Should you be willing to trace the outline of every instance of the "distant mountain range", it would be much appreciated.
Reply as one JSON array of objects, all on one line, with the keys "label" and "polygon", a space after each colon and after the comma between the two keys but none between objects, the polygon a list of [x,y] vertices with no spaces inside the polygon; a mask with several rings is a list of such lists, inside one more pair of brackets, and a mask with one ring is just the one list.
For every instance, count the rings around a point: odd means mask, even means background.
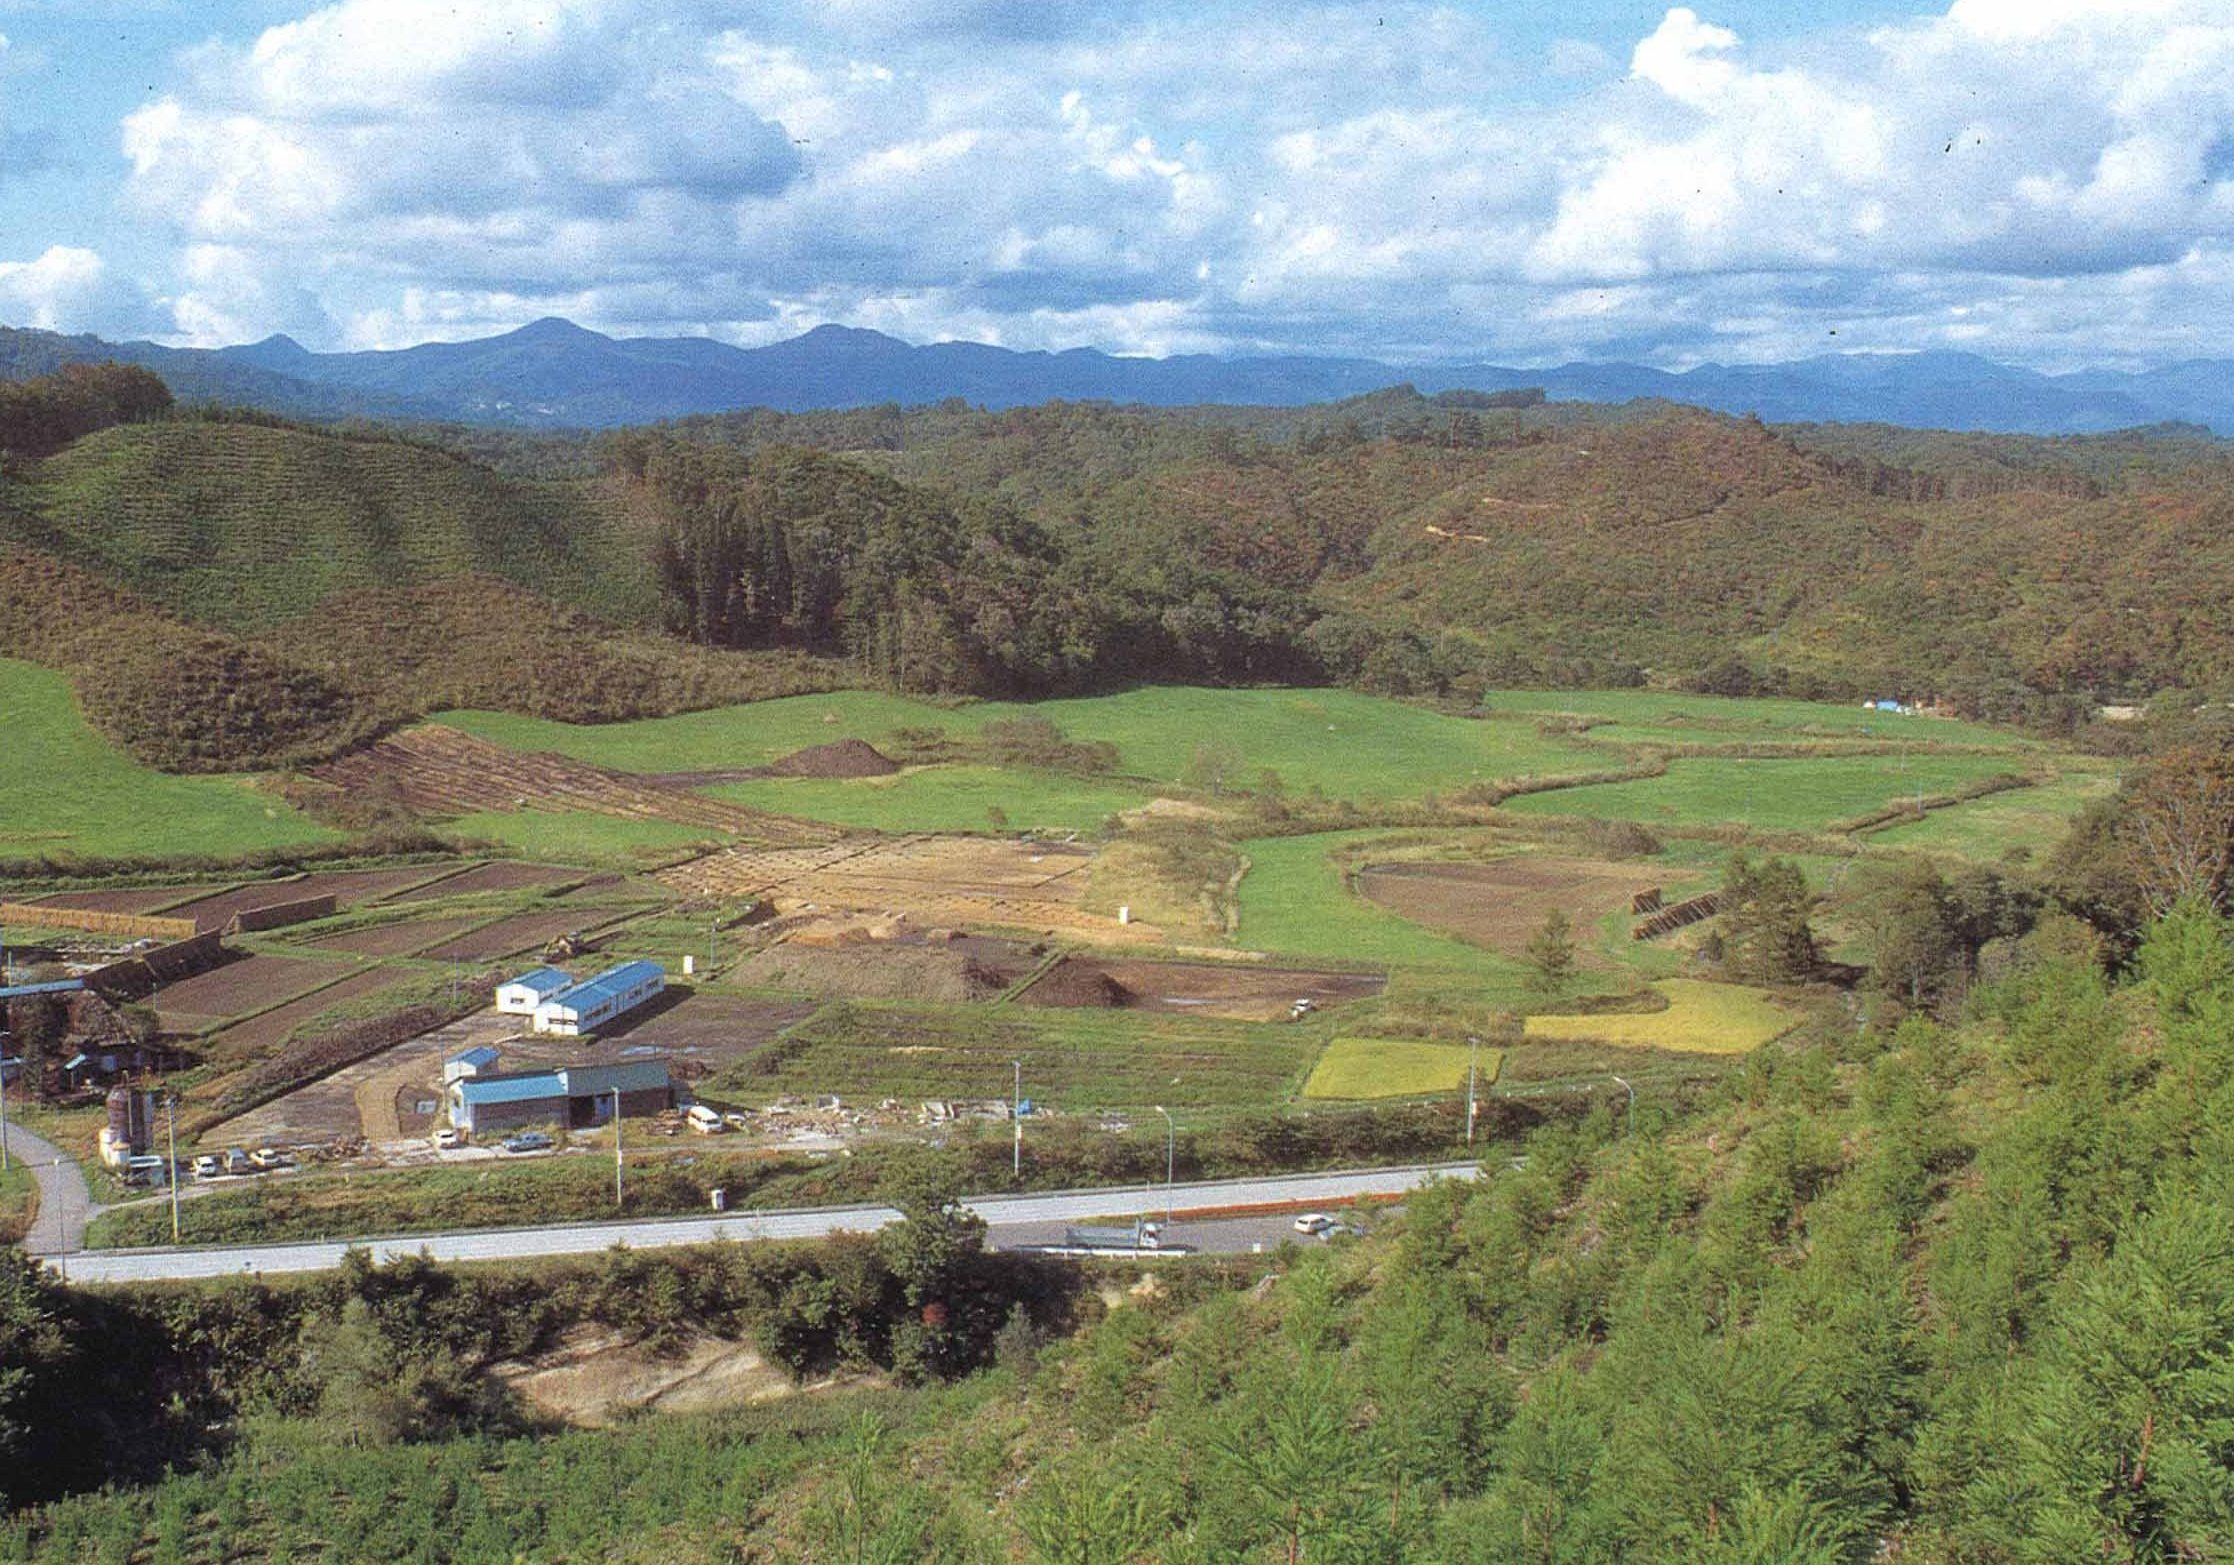
[{"label": "distant mountain range", "polygon": [[66,362],[113,358],[143,364],[163,375],[182,398],[240,403],[297,416],[443,420],[526,427],[608,427],[761,406],[787,411],[962,399],[991,409],[1065,399],[1171,406],[1210,404],[1292,405],[1333,401],[1407,383],[1424,392],[1542,388],[1553,399],[1611,403],[1653,397],[1776,422],[1878,422],[1916,427],[2044,434],[2084,433],[2179,422],[2234,436],[2234,362],[2199,360],[2136,373],[2090,371],[2050,376],[1966,354],[1832,355],[1766,366],[1704,365],[1679,374],[1621,362],[1520,370],[1496,365],[1397,366],[1358,358],[1178,356],[1158,359],[1115,356],[1090,349],[1032,353],[962,342],[915,346],[876,332],[828,325],[773,345],[746,350],[704,338],[615,338],[550,318],[496,337],[389,351],[315,353],[284,336],[212,351],[0,327],[0,378],[44,373]]}]

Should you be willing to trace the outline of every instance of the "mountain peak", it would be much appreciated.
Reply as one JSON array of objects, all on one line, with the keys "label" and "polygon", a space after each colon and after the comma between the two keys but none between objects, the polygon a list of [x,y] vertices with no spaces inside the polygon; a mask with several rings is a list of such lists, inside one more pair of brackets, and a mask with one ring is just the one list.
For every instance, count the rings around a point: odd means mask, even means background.
[{"label": "mountain peak", "polygon": [[604,335],[580,326],[562,317],[550,316],[535,320],[505,335],[512,342],[585,343],[591,342],[604,343],[613,340]]}]

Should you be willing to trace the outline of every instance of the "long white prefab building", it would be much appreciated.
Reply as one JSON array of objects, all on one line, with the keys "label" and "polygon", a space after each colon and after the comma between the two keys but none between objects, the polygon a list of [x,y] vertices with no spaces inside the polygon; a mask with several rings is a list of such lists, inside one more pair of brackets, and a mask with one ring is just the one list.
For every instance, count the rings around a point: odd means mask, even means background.
[{"label": "long white prefab building", "polygon": [[499,1013],[531,1016],[545,1001],[575,984],[572,976],[556,968],[542,967],[530,971],[499,986],[495,993],[495,1006]]},{"label": "long white prefab building", "polygon": [[664,971],[658,963],[642,960],[626,963],[549,995],[531,1012],[534,1032],[575,1037],[612,1021],[648,1002],[664,991]]}]

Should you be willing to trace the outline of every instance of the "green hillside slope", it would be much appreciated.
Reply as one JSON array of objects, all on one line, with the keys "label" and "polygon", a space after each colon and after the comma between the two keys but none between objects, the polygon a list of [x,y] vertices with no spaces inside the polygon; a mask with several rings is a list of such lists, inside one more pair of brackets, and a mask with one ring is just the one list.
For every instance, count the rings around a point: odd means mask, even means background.
[{"label": "green hillside slope", "polygon": [[3,525],[19,541],[91,568],[189,619],[250,631],[306,614],[335,594],[371,588],[403,588],[473,573],[495,575],[620,623],[645,623],[657,612],[647,552],[620,511],[589,487],[515,481],[422,445],[249,424],[180,420],[114,428],[85,439],[39,466]]}]

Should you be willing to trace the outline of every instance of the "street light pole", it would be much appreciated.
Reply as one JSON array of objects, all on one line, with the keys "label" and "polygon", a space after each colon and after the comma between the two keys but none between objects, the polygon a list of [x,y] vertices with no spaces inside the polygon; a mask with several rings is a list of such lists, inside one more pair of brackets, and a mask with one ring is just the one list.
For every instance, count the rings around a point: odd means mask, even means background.
[{"label": "street light pole", "polygon": [[169,1187],[172,1238],[174,1246],[181,1242],[180,1201],[175,1134],[175,1120],[176,1096],[166,1086],[165,1097],[168,1154],[166,1168],[166,1181]]},{"label": "street light pole", "polygon": [[1609,1073],[1609,1078],[1624,1089],[1628,1097],[1626,1135],[1633,1139],[1635,1129],[1634,1122],[1636,1095],[1633,1085],[1621,1076]]},{"label": "street light pole", "polygon": [[1175,1180],[1175,1151],[1176,1131],[1174,1119],[1166,1109],[1159,1105],[1154,1110],[1167,1120],[1167,1138],[1166,1225],[1172,1221],[1172,1209]]},{"label": "street light pole", "polygon": [[622,1107],[621,1090],[617,1085],[613,1090],[613,1119],[615,1138],[615,1198],[616,1208],[624,1206],[624,1164]]},{"label": "street light pole", "polygon": [[1018,1058],[1011,1061],[1014,1074],[1012,1098],[1012,1124],[1013,1140],[1012,1179],[1020,1183],[1022,1134],[1021,1115],[1021,1062]]}]

